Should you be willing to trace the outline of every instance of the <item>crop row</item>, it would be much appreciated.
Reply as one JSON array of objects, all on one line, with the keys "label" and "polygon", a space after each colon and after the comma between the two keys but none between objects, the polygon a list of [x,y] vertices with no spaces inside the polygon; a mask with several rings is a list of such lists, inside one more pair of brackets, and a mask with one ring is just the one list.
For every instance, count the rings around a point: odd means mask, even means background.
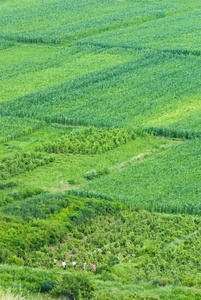
[{"label": "crop row", "polygon": [[[199,20],[200,16],[200,10],[195,10],[168,17],[152,21],[148,23],[140,24],[136,26],[130,26],[127,28],[118,29],[112,32],[108,32],[98,36],[92,37],[85,40],[91,42],[98,42],[104,45],[120,47],[129,47],[131,48],[144,47],[148,49],[154,49],[171,50],[169,51],[177,50],[181,50],[198,51],[200,54],[200,42],[197,41],[197,32],[201,29]],[[189,36],[187,41],[186,36]]]},{"label": "crop row", "polygon": [[[46,1],[30,6],[15,7],[15,14],[12,14],[12,7],[6,10],[2,10],[2,37],[9,40],[13,40],[18,42],[39,43],[49,43],[56,44],[64,41],[70,43],[79,39],[102,33],[106,31],[113,30],[120,28],[125,28],[132,25],[140,24],[145,22],[162,18],[169,15],[186,10],[183,6],[160,3],[144,3],[142,8],[141,3],[135,2],[127,3],[127,6],[123,3],[115,3],[111,2],[106,5],[103,0],[98,11],[96,10],[97,1],[90,3],[86,1],[76,3],[71,1],[67,3],[61,0],[56,3]],[[37,23],[41,24],[40,29],[38,28]],[[75,13],[79,10],[79,14]],[[68,22],[65,21],[67,17]]]}]

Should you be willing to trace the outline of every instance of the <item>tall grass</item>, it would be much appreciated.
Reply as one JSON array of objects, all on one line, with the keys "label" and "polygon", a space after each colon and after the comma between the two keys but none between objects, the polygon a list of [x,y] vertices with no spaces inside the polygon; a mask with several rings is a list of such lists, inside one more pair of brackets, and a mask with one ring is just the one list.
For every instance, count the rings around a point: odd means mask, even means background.
[{"label": "tall grass", "polygon": [[0,288],[0,299],[3,300],[25,300],[28,298],[19,295],[15,295],[10,291],[12,290],[8,289],[5,291]]}]

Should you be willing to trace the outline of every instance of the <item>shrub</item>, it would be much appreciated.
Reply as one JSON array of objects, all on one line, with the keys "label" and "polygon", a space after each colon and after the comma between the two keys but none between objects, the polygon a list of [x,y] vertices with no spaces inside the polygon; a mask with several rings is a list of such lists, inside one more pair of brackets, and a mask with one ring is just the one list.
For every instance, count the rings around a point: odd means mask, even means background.
[{"label": "shrub", "polygon": [[50,281],[45,281],[41,282],[41,292],[45,292],[43,293],[51,291],[55,286],[56,284],[56,282],[52,281],[48,280]]},{"label": "shrub", "polygon": [[84,178],[89,179],[87,180],[91,180],[98,177],[97,172],[94,170],[90,171],[89,171],[84,174]]},{"label": "shrub", "polygon": [[101,265],[97,267],[96,274],[102,274],[104,272],[110,273],[111,272],[111,268],[107,265]]},{"label": "shrub", "polygon": [[69,184],[74,185],[76,184],[76,181],[73,179],[69,179],[68,182]]},{"label": "shrub", "polygon": [[91,298],[93,294],[94,288],[94,286],[86,274],[76,273],[78,274],[69,274],[64,276],[62,282],[55,287],[52,291],[53,295],[60,296],[62,296],[68,294],[78,300],[80,296],[84,298],[84,299]]},{"label": "shrub", "polygon": [[115,265],[119,263],[119,259],[118,258],[114,256],[110,256],[107,264],[109,265],[107,266],[111,266],[110,267]]},{"label": "shrub", "polygon": [[8,264],[14,264],[20,266],[24,266],[24,260],[23,259],[16,256],[14,256],[7,259],[7,261]]},{"label": "shrub", "polygon": [[0,183],[0,191],[2,188],[2,190],[6,188],[15,187],[17,186],[17,183],[11,182],[7,182],[9,183]]},{"label": "shrub", "polygon": [[100,279],[104,281],[114,281],[115,279],[113,274],[109,272],[105,271],[103,271],[101,275]]},{"label": "shrub", "polygon": [[77,239],[82,239],[83,237],[82,233],[77,231],[76,230],[73,234],[73,237]]}]

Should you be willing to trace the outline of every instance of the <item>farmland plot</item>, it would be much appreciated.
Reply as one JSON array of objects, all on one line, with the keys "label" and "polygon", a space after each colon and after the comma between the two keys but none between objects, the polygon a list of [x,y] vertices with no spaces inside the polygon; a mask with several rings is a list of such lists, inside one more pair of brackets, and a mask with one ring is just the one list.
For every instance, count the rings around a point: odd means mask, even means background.
[{"label": "farmland plot", "polygon": [[[155,2],[146,1],[142,3],[130,1],[125,2],[108,1],[102,1],[98,11],[97,2],[61,1],[55,2],[28,2],[20,1],[17,6],[15,2],[3,2],[2,9],[2,37],[4,37],[1,59],[2,73],[0,112],[2,116],[30,117],[51,122],[101,126],[110,126],[131,128],[136,127],[156,132],[163,135],[178,137],[200,136],[200,77],[200,45],[199,41],[200,23],[200,11],[197,1],[181,3]],[[14,43],[15,47],[9,47]]]},{"label": "farmland plot", "polygon": [[86,42],[93,43],[100,43],[104,47],[108,46],[139,49],[139,48],[152,49],[167,51],[171,52],[188,54],[191,53],[196,55],[200,55],[201,42],[200,35],[201,26],[200,22],[201,12],[200,10],[196,10],[187,12],[172,16],[151,21],[143,24],[131,26],[127,28],[119,29],[112,32],[106,33],[92,38],[86,39]]},{"label": "farmland plot", "polygon": [[[201,189],[201,141],[201,72],[200,16],[201,2],[197,0],[155,0],[136,1],[130,0],[49,0],[2,0],[0,11],[0,184],[0,263],[1,283],[6,290],[10,285],[14,292],[28,294],[42,292],[46,300],[55,286],[58,297],[63,297],[62,290],[65,279],[75,279],[78,274],[96,285],[93,300],[114,299],[186,299],[199,300],[201,291],[200,263]],[[88,298],[83,293],[84,288],[80,288],[75,298]],[[91,262],[97,265],[97,273],[89,272]],[[61,262],[65,257],[68,270],[61,270]],[[73,270],[72,259],[77,260],[77,271]],[[85,272],[81,271],[84,260],[88,263]],[[57,257],[59,263],[54,266],[53,257]]]},{"label": "farmland plot", "polygon": [[[50,122],[103,126],[125,127],[130,128],[134,127],[165,126],[175,124],[175,129],[181,127],[186,130],[191,130],[191,126],[199,132],[201,124],[199,120],[200,105],[200,100],[199,95],[201,86],[200,81],[200,57],[188,56],[175,54],[140,51],[135,53],[125,50],[116,58],[113,50],[103,50],[102,57],[108,53],[108,60],[113,58],[117,62],[125,52],[127,62],[120,63],[110,67],[105,67],[100,71],[89,72],[84,75],[72,78],[64,83],[19,98],[12,101],[0,103],[0,112],[2,116],[7,116],[32,117]],[[187,117],[192,115],[196,116],[188,123],[182,121],[183,116]],[[180,126],[180,119],[183,125]],[[92,52],[96,51],[94,47]],[[108,62],[104,61],[104,65]]]},{"label": "farmland plot", "polygon": [[[10,169],[15,168],[14,175],[12,170],[12,181],[17,183],[21,186],[25,185],[43,188],[52,191],[69,189],[88,182],[87,175],[84,177],[85,173],[89,175],[96,174],[96,177],[101,177],[109,173],[114,172],[120,168],[130,165],[134,160],[138,160],[143,156],[149,157],[163,151],[165,151],[178,143],[177,141],[149,136],[141,137],[137,136],[132,132],[113,128],[109,129],[103,128],[89,128],[66,126],[62,126],[58,124],[53,124],[44,126],[33,133],[23,137],[0,144],[0,162],[6,160],[12,160],[14,156],[19,157],[34,155],[39,156],[42,158],[47,156],[47,152],[52,153],[53,158],[50,165],[46,164],[39,168],[29,168],[28,173],[21,163],[21,168],[16,168],[16,164],[18,160],[13,163],[9,163]],[[3,177],[4,177],[3,184],[6,184],[10,180],[4,181],[7,177],[5,169]],[[32,166],[38,162],[34,159]],[[14,190],[21,189],[14,187]],[[0,194],[0,198],[5,196]],[[29,163],[27,163],[27,168],[29,167]],[[28,160],[24,159],[25,163]]]},{"label": "farmland plot", "polygon": [[150,1],[137,2],[129,1],[125,2],[111,0],[109,1],[67,1],[61,0],[59,1],[46,1],[26,4],[22,2],[16,6],[15,2],[11,2],[10,5],[4,5],[2,9],[2,30],[1,37],[18,42],[53,44],[64,43],[68,45],[80,39],[118,28],[126,27],[135,24],[140,24],[152,20],[185,11],[186,7],[180,4],[178,5],[166,3],[153,3]]},{"label": "farmland plot", "polygon": [[151,210],[173,213],[201,214],[201,204],[200,200],[201,192],[201,187],[200,183],[201,177],[201,155],[200,140],[197,140],[178,145],[165,153],[143,161],[120,172],[108,176],[108,177],[97,180],[84,187],[83,190],[88,192],[92,192],[96,194],[106,195],[112,198],[128,203],[130,203],[137,207],[142,207]]},{"label": "farmland plot", "polygon": [[0,102],[14,100],[20,96],[27,95],[33,92],[40,91],[62,83],[67,81],[71,81],[90,72],[100,71],[110,66],[129,61],[135,55],[128,53],[123,57],[121,51],[106,51],[93,47],[85,47],[77,46],[69,48],[55,48],[47,46],[39,48],[34,45],[29,45],[25,46],[16,46],[11,49],[7,49],[1,52],[0,62],[1,64]]}]

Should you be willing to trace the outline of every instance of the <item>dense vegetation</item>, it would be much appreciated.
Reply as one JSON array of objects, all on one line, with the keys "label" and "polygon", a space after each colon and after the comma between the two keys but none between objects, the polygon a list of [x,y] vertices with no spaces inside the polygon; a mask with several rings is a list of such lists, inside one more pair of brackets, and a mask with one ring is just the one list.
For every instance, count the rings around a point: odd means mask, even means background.
[{"label": "dense vegetation", "polygon": [[[129,61],[97,71],[86,73],[88,74],[75,78],[71,78],[65,82],[50,88],[26,95],[11,102],[6,101],[0,104],[0,111],[2,116],[8,116],[29,117],[50,122],[59,122],[65,124],[77,124],[103,126],[152,128],[159,127],[166,127],[171,129],[174,124],[174,131],[182,132],[182,138],[184,129],[192,134],[195,129],[196,135],[200,135],[199,119],[200,115],[200,102],[199,98],[200,88],[200,57],[182,55],[156,52],[143,50],[136,53],[131,50],[122,50],[123,54],[128,51],[130,57]],[[112,59],[114,50],[103,50],[103,52],[111,51],[111,61]],[[97,52],[95,45],[90,52]],[[186,124],[183,119],[186,117],[190,118]],[[187,75],[185,77],[181,76],[183,72]],[[154,75],[149,77],[150,72]],[[118,97],[121,92],[122,98]],[[175,121],[175,114],[177,117]]]},{"label": "dense vegetation", "polygon": [[[15,292],[20,289],[20,281],[23,293],[32,292],[47,292],[56,296],[65,293],[65,288],[78,298],[80,288],[81,294],[86,292],[85,297],[94,291],[92,299],[97,299],[99,287],[105,284],[99,299],[113,299],[112,293],[108,293],[107,286],[110,282],[110,291],[116,288],[116,298],[129,299],[129,295],[137,299],[146,299],[147,294],[151,299],[155,299],[151,292],[153,288],[158,289],[157,293],[161,295],[161,299],[169,299],[160,289],[166,286],[168,292],[168,286],[183,287],[200,287],[200,263],[199,259],[200,243],[200,233],[201,219],[197,217],[191,217],[187,216],[153,213],[143,210],[136,210],[131,207],[124,207],[118,202],[89,198],[79,198],[65,194],[41,194],[41,195],[3,207],[4,214],[1,213],[1,261],[21,266],[29,266],[23,269],[1,265],[1,283],[4,287],[11,286]],[[143,294],[134,292],[135,288],[138,284],[143,286]],[[91,263],[95,263],[97,268],[96,273],[91,273]],[[64,258],[67,264],[67,270],[62,270],[61,263]],[[123,285],[130,287],[125,295],[121,289]],[[85,275],[81,272],[84,260],[86,264]],[[77,269],[73,270],[72,260],[77,261]],[[66,272],[68,280],[68,289],[63,276]],[[193,290],[187,291],[196,299]],[[33,267],[50,269],[50,271],[43,269],[30,269]],[[56,267],[53,261],[55,257],[58,261]],[[77,285],[76,279],[81,285],[83,281],[83,288]],[[180,293],[185,295],[186,291],[181,289]]]},{"label": "dense vegetation", "polygon": [[[125,7],[124,3],[112,1],[108,2],[102,1],[98,11],[96,6],[100,4],[97,0],[92,2],[82,2],[69,0],[67,3],[63,0],[56,1],[44,2],[38,1],[35,3],[24,3],[24,1],[20,1],[20,5],[16,9],[16,13],[13,17],[10,23],[11,17],[9,13],[13,6],[13,2],[2,6],[2,31],[1,36],[6,40],[12,40],[20,42],[52,44],[57,44],[62,42],[68,45],[85,37],[96,35],[100,33],[118,28],[125,28],[132,25],[140,24],[145,22],[159,19],[169,15],[174,15],[177,13],[186,11],[186,7],[183,5],[156,2],[152,3],[146,0],[142,6],[141,2],[136,2],[128,1]],[[66,23],[66,15],[69,17]],[[76,14],[78,10],[80,13]]]},{"label": "dense vegetation", "polygon": [[76,153],[85,154],[100,154],[106,152],[123,144],[131,140],[135,140],[135,136],[134,132],[129,132],[125,130],[115,129],[116,128],[111,128],[107,130],[103,128],[88,127],[84,130],[80,131],[71,131],[69,135],[62,136],[61,138],[53,142],[48,142],[43,145],[38,147],[38,151],[45,151],[49,153],[71,153],[78,154]]},{"label": "dense vegetation", "polygon": [[12,157],[4,157],[0,162],[0,180],[9,178],[19,174],[28,172],[40,166],[43,166],[50,163],[54,161],[54,157],[50,156],[44,156],[40,154],[32,152],[33,153],[24,153],[21,155],[17,153]]},{"label": "dense vegetation", "polygon": [[16,203],[4,204],[1,210],[5,213],[1,216],[1,244],[2,248],[0,258],[0,262],[5,262],[13,256],[17,255],[25,258],[26,255],[30,256],[30,251],[34,251],[39,249],[43,246],[54,245],[59,242],[63,242],[65,235],[68,231],[73,229],[73,224],[81,224],[84,220],[92,218],[99,214],[104,215],[107,213],[113,212],[114,213],[120,209],[120,203],[113,202],[105,200],[87,199],[81,199],[65,194],[47,194],[42,193],[34,198],[27,199],[19,201],[17,194],[15,197]]},{"label": "dense vegetation", "polygon": [[[200,144],[201,134],[200,65],[201,61],[200,26],[200,16],[201,2],[197,0],[141,0],[137,1],[99,0],[2,0],[0,14],[0,177],[0,299],[17,300],[23,297],[28,300],[39,299],[143,300],[201,300],[200,254],[201,202],[201,148]],[[66,263],[66,271],[60,266],[63,258]],[[97,272],[92,271],[92,264],[96,264]],[[77,263],[76,270],[72,264],[73,259]],[[82,269],[85,260],[87,269]]]}]

